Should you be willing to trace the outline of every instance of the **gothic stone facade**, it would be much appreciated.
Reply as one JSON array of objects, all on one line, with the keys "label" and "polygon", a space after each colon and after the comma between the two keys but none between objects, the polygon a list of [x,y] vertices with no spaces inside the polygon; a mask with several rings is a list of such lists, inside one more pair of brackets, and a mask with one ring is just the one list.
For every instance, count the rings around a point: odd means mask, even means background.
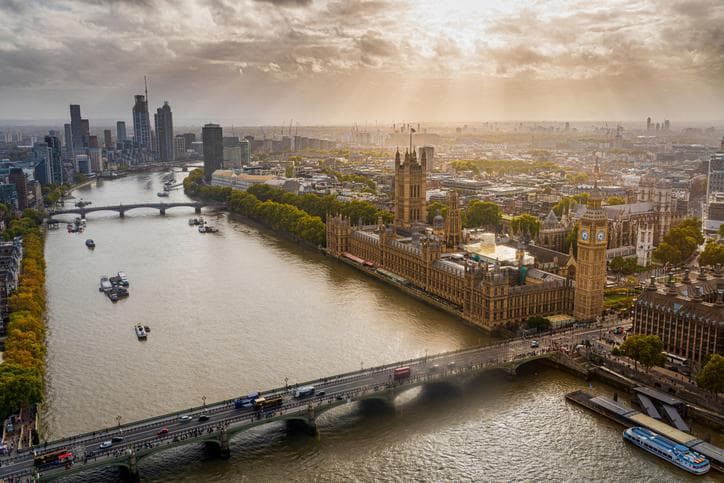
[{"label": "gothic stone facade", "polygon": [[398,149],[395,156],[395,226],[409,228],[416,223],[427,224],[426,197],[426,187],[427,165],[426,153],[423,149],[419,163],[414,150],[406,152],[402,160]]},{"label": "gothic stone facade", "polygon": [[535,270],[530,270],[546,276],[527,276],[517,267],[490,266],[467,257],[462,260],[450,257],[445,251],[444,242],[436,237],[413,235],[412,239],[399,237],[392,227],[387,227],[381,224],[375,227],[353,227],[348,219],[336,215],[327,219],[327,249],[330,254],[339,257],[350,256],[362,259],[369,265],[385,270],[405,279],[406,283],[451,306],[460,312],[465,319],[485,329],[490,329],[512,322],[521,322],[532,316],[542,316],[571,312],[573,305],[573,287],[570,279]]}]

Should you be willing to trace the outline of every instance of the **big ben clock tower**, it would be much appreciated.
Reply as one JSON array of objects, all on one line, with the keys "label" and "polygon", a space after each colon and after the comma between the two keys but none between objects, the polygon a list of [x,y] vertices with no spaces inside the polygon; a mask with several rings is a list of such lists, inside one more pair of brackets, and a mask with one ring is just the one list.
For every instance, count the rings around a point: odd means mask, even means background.
[{"label": "big ben clock tower", "polygon": [[606,251],[608,236],[608,225],[606,216],[601,207],[602,196],[598,186],[598,159],[596,159],[594,188],[587,203],[587,209],[581,219],[578,235],[578,245],[576,265],[576,281],[574,303],[574,317],[580,321],[588,321],[594,319],[602,314],[606,274]]}]

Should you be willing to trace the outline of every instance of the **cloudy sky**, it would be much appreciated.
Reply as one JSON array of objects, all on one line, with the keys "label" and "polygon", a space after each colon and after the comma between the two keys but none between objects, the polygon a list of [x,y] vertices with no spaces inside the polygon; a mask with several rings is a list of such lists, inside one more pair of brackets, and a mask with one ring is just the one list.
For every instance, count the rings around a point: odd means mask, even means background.
[{"label": "cloudy sky", "polygon": [[168,99],[178,120],[287,124],[291,118],[303,123],[494,120],[637,120],[648,116],[678,120],[724,120],[724,2],[720,0],[601,0],[595,1],[425,0],[0,0],[0,119],[65,119],[70,103],[81,103],[85,118],[129,118],[133,93],[142,93],[144,73],[148,75],[152,107]]}]

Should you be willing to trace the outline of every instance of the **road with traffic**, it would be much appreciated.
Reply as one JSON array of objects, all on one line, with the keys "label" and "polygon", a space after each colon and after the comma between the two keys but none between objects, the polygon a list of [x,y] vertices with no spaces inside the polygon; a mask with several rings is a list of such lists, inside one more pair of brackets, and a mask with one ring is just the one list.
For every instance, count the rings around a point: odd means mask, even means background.
[{"label": "road with traffic", "polygon": [[[282,397],[282,405],[266,410],[257,410],[253,408],[236,408],[234,399],[219,402],[84,434],[45,443],[11,456],[0,457],[0,477],[12,481],[24,481],[34,476],[57,477],[95,467],[114,465],[126,466],[130,455],[140,457],[168,448],[196,441],[220,441],[222,434],[228,435],[255,426],[278,420],[298,419],[313,424],[316,416],[327,409],[356,400],[378,398],[390,400],[401,391],[426,383],[442,382],[496,367],[500,368],[528,358],[544,357],[555,350],[569,351],[586,339],[600,339],[602,328],[582,328],[550,333],[535,339],[515,339],[498,344],[432,355],[310,381],[298,385],[282,387],[260,392],[259,396],[267,399]],[[49,465],[36,465],[35,459],[61,450],[72,453],[72,463]],[[316,391],[311,397],[295,398],[295,388],[312,385]],[[400,380],[395,379],[394,370],[401,367],[410,368],[410,375]]]}]

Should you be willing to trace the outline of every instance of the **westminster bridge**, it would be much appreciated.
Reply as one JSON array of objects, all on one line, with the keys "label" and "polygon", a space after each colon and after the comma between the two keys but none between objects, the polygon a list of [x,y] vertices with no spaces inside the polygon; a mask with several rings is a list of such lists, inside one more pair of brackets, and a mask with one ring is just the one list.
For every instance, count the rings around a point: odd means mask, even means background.
[{"label": "westminster bridge", "polygon": [[[139,480],[138,462],[146,456],[175,447],[192,443],[202,443],[216,448],[222,458],[230,457],[229,439],[235,434],[257,426],[279,421],[295,421],[312,433],[316,433],[316,419],[327,410],[356,401],[376,399],[392,404],[397,395],[414,387],[430,385],[445,385],[460,389],[482,372],[497,370],[513,375],[521,365],[543,358],[585,375],[588,370],[560,348],[573,348],[584,340],[598,338],[600,330],[588,328],[548,334],[539,339],[539,347],[531,348],[531,340],[515,339],[497,344],[431,355],[309,381],[295,386],[286,386],[260,392],[258,397],[283,399],[281,405],[267,410],[256,410],[252,407],[236,408],[233,399],[191,408],[176,412],[45,443],[9,457],[0,457],[0,479],[10,482],[47,481],[96,468],[112,466],[120,467],[131,480]],[[62,464],[36,465],[34,460],[60,451],[72,452],[73,460]],[[314,386],[315,394],[301,399],[295,397],[295,387]],[[409,376],[397,381],[394,376],[395,370],[402,367],[409,368]],[[115,441],[111,446],[101,448],[101,443]]]}]

